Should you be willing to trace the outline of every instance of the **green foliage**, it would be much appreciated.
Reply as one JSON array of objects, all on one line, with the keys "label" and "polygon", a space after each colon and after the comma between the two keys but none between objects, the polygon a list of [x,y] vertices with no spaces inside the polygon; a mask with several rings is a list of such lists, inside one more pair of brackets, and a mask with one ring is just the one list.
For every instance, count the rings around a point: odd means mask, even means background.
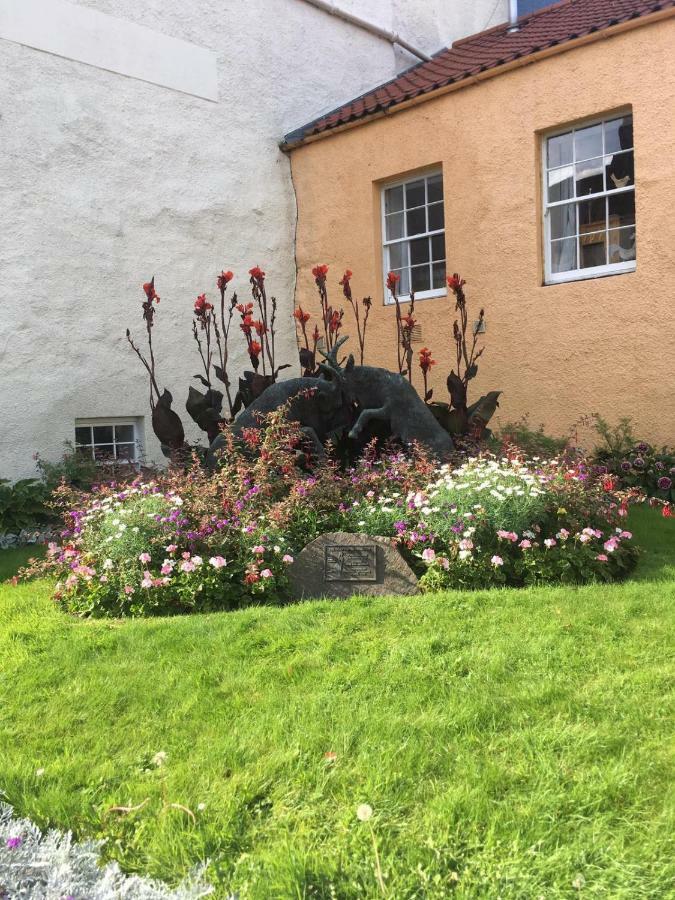
[{"label": "green foliage", "polygon": [[514,422],[507,423],[501,427],[491,442],[495,450],[504,445],[511,445],[516,447],[528,458],[537,457],[545,459],[557,456],[565,450],[568,443],[567,439],[550,436],[545,433],[543,423],[536,428],[530,427],[528,416],[524,416]]},{"label": "green foliage", "polygon": [[675,449],[664,447],[659,450],[646,442],[635,440],[630,418],[621,418],[616,426],[610,426],[602,417],[595,415],[596,431],[602,440],[595,450],[593,460],[599,472],[609,473],[614,477],[618,487],[623,490],[637,490],[649,497],[654,497],[666,504],[675,503]]},{"label": "green foliage", "polygon": [[105,478],[106,473],[105,469],[101,467],[90,457],[77,452],[70,442],[65,442],[63,455],[58,462],[50,462],[43,459],[38,455],[36,459],[36,466],[42,479],[49,491],[53,491],[63,480],[67,484],[77,489],[86,490],[90,489],[92,485]]},{"label": "green foliage", "polygon": [[6,532],[13,533],[42,524],[48,521],[50,517],[46,502],[50,492],[44,483],[35,479],[22,479],[13,484],[5,479],[0,479],[0,533]]},{"label": "green foliage", "polygon": [[[84,621],[62,615],[51,601],[48,582],[0,587],[0,681],[2,788],[19,815],[87,837],[105,838],[107,856],[119,860],[127,872],[144,872],[175,883],[200,860],[211,860],[206,877],[216,885],[215,900],[238,894],[244,900],[305,897],[371,900],[383,896],[375,874],[374,833],[387,897],[447,900],[597,897],[615,900],[667,900],[675,880],[672,801],[672,655],[667,651],[675,623],[675,525],[643,507],[631,512],[631,525],[645,548],[638,577],[656,545],[663,568],[645,573],[661,582],[444,593],[406,598],[365,598],[162,620]],[[357,819],[356,808],[366,802],[374,811],[368,823]]]}]

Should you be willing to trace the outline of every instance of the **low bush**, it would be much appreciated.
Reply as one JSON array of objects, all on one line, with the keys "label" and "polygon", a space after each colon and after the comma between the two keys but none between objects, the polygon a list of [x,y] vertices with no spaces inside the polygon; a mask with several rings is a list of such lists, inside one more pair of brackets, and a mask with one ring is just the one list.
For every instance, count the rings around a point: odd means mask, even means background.
[{"label": "low bush", "polygon": [[63,486],[56,491],[66,508],[66,524],[61,545],[51,544],[46,562],[37,565],[57,575],[56,597],[67,611],[90,616],[155,615],[240,608],[253,604],[284,602],[288,597],[288,568],[299,550],[320,534],[338,530],[389,536],[419,575],[425,591],[451,586],[474,587],[618,579],[635,564],[636,553],[620,521],[625,508],[582,461],[501,459],[480,455],[454,467],[438,467],[420,450],[379,454],[371,447],[355,467],[345,470],[329,460],[308,471],[303,469],[302,436],[280,410],[269,417],[266,429],[247,432],[245,447],[229,438],[218,472],[208,474],[196,463],[185,471],[171,471],[152,481],[98,487],[88,494]]},{"label": "low bush", "polygon": [[638,441],[635,437],[630,419],[626,418],[620,419],[616,426],[610,426],[601,416],[596,416],[596,431],[602,440],[594,452],[593,459],[598,475],[610,475],[614,477],[617,487],[623,490],[636,490],[665,504],[675,503],[675,450],[664,447],[659,449],[644,441]]},{"label": "low bush", "polygon": [[50,491],[44,482],[34,479],[21,479],[13,484],[5,479],[0,479],[0,533],[16,533],[22,530],[43,524],[49,520],[50,512],[46,504],[49,497]]}]

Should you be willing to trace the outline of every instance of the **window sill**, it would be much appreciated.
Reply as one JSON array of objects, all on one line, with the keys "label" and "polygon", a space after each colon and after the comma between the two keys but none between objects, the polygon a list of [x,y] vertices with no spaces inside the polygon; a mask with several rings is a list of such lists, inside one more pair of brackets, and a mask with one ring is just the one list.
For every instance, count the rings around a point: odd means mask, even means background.
[{"label": "window sill", "polygon": [[[438,298],[443,297],[447,297],[447,288],[441,288],[432,290],[419,292],[415,294],[415,302],[421,300]],[[390,296],[384,298],[384,306],[391,306],[395,305],[394,299]],[[410,303],[410,295],[403,295],[398,298],[400,303]]]},{"label": "window sill", "polygon": [[569,272],[547,275],[543,286],[547,286],[585,280],[589,280],[634,272],[637,268],[636,261],[629,262]]}]

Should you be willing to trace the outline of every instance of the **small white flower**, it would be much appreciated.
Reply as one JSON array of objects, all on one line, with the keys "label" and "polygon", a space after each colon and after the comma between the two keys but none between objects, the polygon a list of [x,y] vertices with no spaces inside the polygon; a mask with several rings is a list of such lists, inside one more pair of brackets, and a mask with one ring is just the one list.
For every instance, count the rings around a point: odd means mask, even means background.
[{"label": "small white flower", "polygon": [[360,821],[365,822],[372,818],[373,812],[372,807],[365,803],[358,806],[356,813],[357,817]]},{"label": "small white flower", "polygon": [[37,778],[41,778],[45,773],[45,768],[38,768],[35,773],[35,774]]},{"label": "small white flower", "polygon": [[151,761],[153,765],[159,768],[164,765],[166,761],[168,756],[165,751],[159,751],[153,756]]},{"label": "small white flower", "polygon": [[197,805],[197,811],[199,811],[200,812],[205,810],[206,808],[206,804],[202,802]]}]

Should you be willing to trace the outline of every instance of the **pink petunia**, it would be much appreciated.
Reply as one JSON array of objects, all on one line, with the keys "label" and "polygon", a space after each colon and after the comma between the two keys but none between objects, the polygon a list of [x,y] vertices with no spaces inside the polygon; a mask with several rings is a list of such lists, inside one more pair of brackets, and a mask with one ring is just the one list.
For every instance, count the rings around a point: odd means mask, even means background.
[{"label": "pink petunia", "polygon": [[527,539],[522,539],[518,546],[522,549],[528,549],[532,547],[532,545],[531,541]]},{"label": "pink petunia", "polygon": [[290,564],[294,562],[294,558],[290,554],[286,554],[282,557],[282,561],[285,563]]},{"label": "pink petunia", "polygon": [[603,554],[598,554],[596,557],[597,560],[602,562],[606,562],[609,560],[608,559],[607,555]]},{"label": "pink petunia", "polygon": [[148,564],[151,560],[151,556],[148,552],[144,552],[139,555],[138,559],[143,563]]},{"label": "pink petunia", "polygon": [[491,564],[496,567],[502,566],[504,563],[503,559],[499,556],[498,555],[494,555],[491,559]]},{"label": "pink petunia", "polygon": [[260,576],[263,578],[267,579],[273,577],[273,573],[272,572],[268,567],[260,572]]},{"label": "pink petunia", "polygon": [[436,556],[435,551],[431,548],[426,548],[422,553],[422,558],[426,563],[431,563],[435,560]]},{"label": "pink petunia", "polygon": [[252,552],[258,555],[262,554],[266,551],[265,550],[264,546],[260,545],[257,545],[252,548]]},{"label": "pink petunia", "polygon": [[219,569],[227,565],[225,558],[219,555],[214,557],[210,558],[209,562],[215,569]]}]

